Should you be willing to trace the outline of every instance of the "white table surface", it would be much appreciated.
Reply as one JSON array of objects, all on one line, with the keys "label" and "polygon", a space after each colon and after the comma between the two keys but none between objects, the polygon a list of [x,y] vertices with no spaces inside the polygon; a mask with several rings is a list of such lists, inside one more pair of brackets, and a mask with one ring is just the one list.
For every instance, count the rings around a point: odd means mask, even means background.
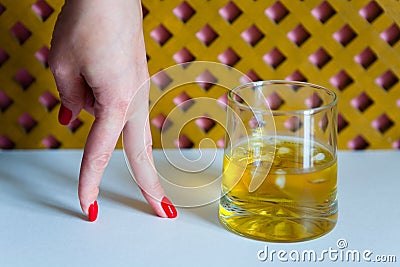
[{"label": "white table surface", "polygon": [[[371,252],[368,256],[373,261],[376,256],[395,255],[397,263],[367,263],[372,266],[400,266],[400,151],[339,152],[339,220],[335,229],[327,235],[312,241],[285,244],[261,242],[244,238],[227,231],[219,224],[217,216],[217,202],[197,208],[178,207],[178,219],[163,219],[155,216],[141,195],[125,164],[123,153],[119,149],[115,152],[103,178],[99,200],[99,217],[95,223],[88,223],[81,212],[77,196],[77,179],[82,150],[39,150],[35,151],[0,151],[0,267],[17,266],[261,266],[282,265],[309,266],[315,264],[305,259],[299,263],[289,260],[289,253],[294,250],[300,253],[312,250],[319,255],[325,250]],[[168,167],[168,162],[161,151],[154,151],[155,161],[160,172],[179,176],[178,169]],[[283,250],[289,262],[282,262],[277,257],[259,261],[257,254],[266,247],[269,252]],[[216,161],[203,172],[195,174],[204,176],[221,172],[221,151],[217,153]],[[330,260],[326,253],[324,260],[316,264],[323,265],[348,266],[354,264],[339,259]],[[345,239],[349,246],[341,250],[336,246],[339,239]],[[173,202],[183,200],[169,196]],[[363,267],[365,263],[354,263]]]}]

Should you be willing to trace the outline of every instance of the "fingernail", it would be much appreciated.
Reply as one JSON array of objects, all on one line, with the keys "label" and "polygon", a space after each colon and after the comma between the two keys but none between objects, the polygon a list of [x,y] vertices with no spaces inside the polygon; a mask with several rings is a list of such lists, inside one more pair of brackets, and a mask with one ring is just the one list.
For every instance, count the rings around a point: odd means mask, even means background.
[{"label": "fingernail", "polygon": [[88,210],[88,218],[90,222],[92,222],[96,220],[97,219],[98,211],[98,206],[97,201],[93,201],[95,202],[91,204]]},{"label": "fingernail", "polygon": [[177,211],[175,207],[167,197],[164,197],[161,202],[161,205],[163,209],[168,217],[169,218],[173,218],[177,217]]},{"label": "fingernail", "polygon": [[72,111],[67,108],[62,104],[61,105],[59,112],[58,119],[60,123],[60,124],[64,125],[68,125],[72,117]]}]

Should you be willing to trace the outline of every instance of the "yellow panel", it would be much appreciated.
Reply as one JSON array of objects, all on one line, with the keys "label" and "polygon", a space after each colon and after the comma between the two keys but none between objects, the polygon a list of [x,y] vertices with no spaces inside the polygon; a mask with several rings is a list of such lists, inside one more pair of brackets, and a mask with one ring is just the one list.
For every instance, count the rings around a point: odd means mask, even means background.
[{"label": "yellow panel", "polygon": [[[400,147],[400,53],[400,3],[395,0],[366,0],[354,1],[332,0],[325,1],[313,0],[282,0],[236,1],[219,0],[203,1],[189,0],[185,2],[192,8],[193,14],[183,21],[173,11],[185,1],[179,0],[159,1],[143,0],[145,11],[144,28],[150,74],[154,74],[177,63],[173,56],[184,48],[197,60],[220,62],[220,55],[230,49],[235,52],[239,60],[230,62],[238,70],[256,79],[301,79],[331,88],[339,95],[339,113],[346,123],[340,123],[339,149],[378,149]],[[0,148],[44,148],[48,147],[73,148],[82,147],[93,120],[89,114],[82,113],[79,118],[81,126],[73,130],[59,125],[56,119],[60,103],[54,102],[50,108],[43,105],[43,97],[48,100],[51,94],[57,102],[58,95],[52,76],[48,68],[35,57],[35,53],[44,47],[49,47],[52,29],[63,0],[45,0],[54,11],[45,21],[31,9],[38,0],[0,0],[0,62]],[[220,142],[224,135],[223,127],[217,123],[207,131],[202,130],[192,118],[203,114],[219,121],[223,120],[225,110],[217,104],[208,105],[196,100],[204,98],[217,99],[226,94],[226,89],[218,86],[205,90],[195,84],[178,86],[177,79],[173,77],[172,85],[177,87],[170,91],[152,85],[150,97],[151,108],[150,121],[163,113],[170,122],[169,128],[161,132],[153,122],[151,126],[155,147],[176,147],[175,140],[181,131],[192,143],[193,147],[198,147],[202,138],[209,138]],[[9,32],[18,21],[32,33],[22,44]],[[184,92],[194,100],[193,105],[185,111],[175,107],[174,98]],[[207,25],[216,33],[216,38],[206,45],[195,35]],[[26,70],[34,80],[29,86],[22,87],[13,76],[22,69]],[[229,4],[236,7],[240,14],[233,21],[228,21],[219,12]],[[160,24],[170,33],[170,38],[161,44],[153,38]],[[341,36],[342,43],[334,36],[346,24],[352,29],[355,38],[346,41],[347,34]],[[242,33],[253,26],[252,38],[257,37],[257,29],[262,35],[261,39],[252,43],[243,39]],[[272,49],[279,50],[284,59],[281,63],[265,61]],[[328,55],[329,60],[317,64],[309,57],[321,49]],[[346,73],[352,80],[348,85],[343,77],[336,84],[333,80],[339,72]],[[325,8],[321,15],[333,13],[322,21],[315,14],[322,2]],[[393,25],[393,39],[387,40],[381,35]],[[294,40],[289,39],[290,32],[300,25]],[[282,10],[287,13],[275,22],[271,14],[282,15]],[[301,28],[308,32],[308,38],[301,38]],[[383,84],[376,81],[386,72]],[[364,56],[358,63],[358,55],[364,51]],[[3,51],[7,54],[9,58],[1,60]],[[161,144],[162,135],[166,142]]]}]

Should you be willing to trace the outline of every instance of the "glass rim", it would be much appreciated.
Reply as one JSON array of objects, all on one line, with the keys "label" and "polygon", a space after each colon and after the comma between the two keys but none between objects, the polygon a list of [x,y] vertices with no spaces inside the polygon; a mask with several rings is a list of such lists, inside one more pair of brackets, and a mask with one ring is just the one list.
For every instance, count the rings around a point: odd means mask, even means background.
[{"label": "glass rim", "polygon": [[[323,86],[307,82],[294,81],[282,80],[265,80],[261,81],[250,82],[246,83],[229,90],[228,95],[228,102],[233,103],[238,106],[248,110],[260,112],[269,112],[276,116],[278,115],[293,114],[314,114],[332,107],[336,105],[338,100],[337,94],[334,91]],[[262,109],[250,106],[251,105],[244,104],[234,99],[233,94],[245,88],[260,86],[269,85],[275,85],[278,84],[290,85],[294,86],[307,87],[324,91],[329,95],[333,97],[329,103],[313,108],[302,109],[284,110],[273,110],[269,108],[269,105],[265,105],[270,109],[268,110]]]}]

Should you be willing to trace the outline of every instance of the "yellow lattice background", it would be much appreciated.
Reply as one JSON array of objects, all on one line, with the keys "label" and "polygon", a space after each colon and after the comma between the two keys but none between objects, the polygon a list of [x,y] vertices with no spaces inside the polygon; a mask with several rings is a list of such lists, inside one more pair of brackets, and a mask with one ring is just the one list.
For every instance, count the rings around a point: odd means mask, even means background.
[{"label": "yellow lattice background", "polygon": [[[334,0],[279,0],[240,1],[216,0],[177,0],[161,1],[143,0],[143,7],[145,36],[150,74],[154,74],[170,66],[188,61],[199,60],[218,62],[230,65],[248,75],[252,80],[283,79],[306,81],[322,85],[335,90],[339,97],[339,149],[352,149],[400,148],[400,3],[396,0],[362,0],[356,1]],[[46,61],[52,29],[63,1],[57,0],[0,0],[0,148],[74,148],[83,146],[92,120],[88,114],[82,113],[77,121],[67,127],[60,126],[57,121],[59,105],[58,94]],[[190,84],[169,92],[165,98],[152,108],[150,115],[155,148],[161,146],[161,125],[164,125],[165,147],[197,147],[204,137],[211,138],[222,146],[223,128],[212,120],[224,115],[224,97],[226,89],[213,85],[196,85]],[[167,74],[153,80],[151,98],[152,103],[173,83],[174,77]],[[183,127],[178,140],[168,136],[176,133],[175,125],[191,116],[187,114],[202,114],[213,119],[201,118],[191,121]],[[219,99],[218,104],[210,106],[195,100],[202,97]],[[174,115],[168,116],[173,109]]]}]

